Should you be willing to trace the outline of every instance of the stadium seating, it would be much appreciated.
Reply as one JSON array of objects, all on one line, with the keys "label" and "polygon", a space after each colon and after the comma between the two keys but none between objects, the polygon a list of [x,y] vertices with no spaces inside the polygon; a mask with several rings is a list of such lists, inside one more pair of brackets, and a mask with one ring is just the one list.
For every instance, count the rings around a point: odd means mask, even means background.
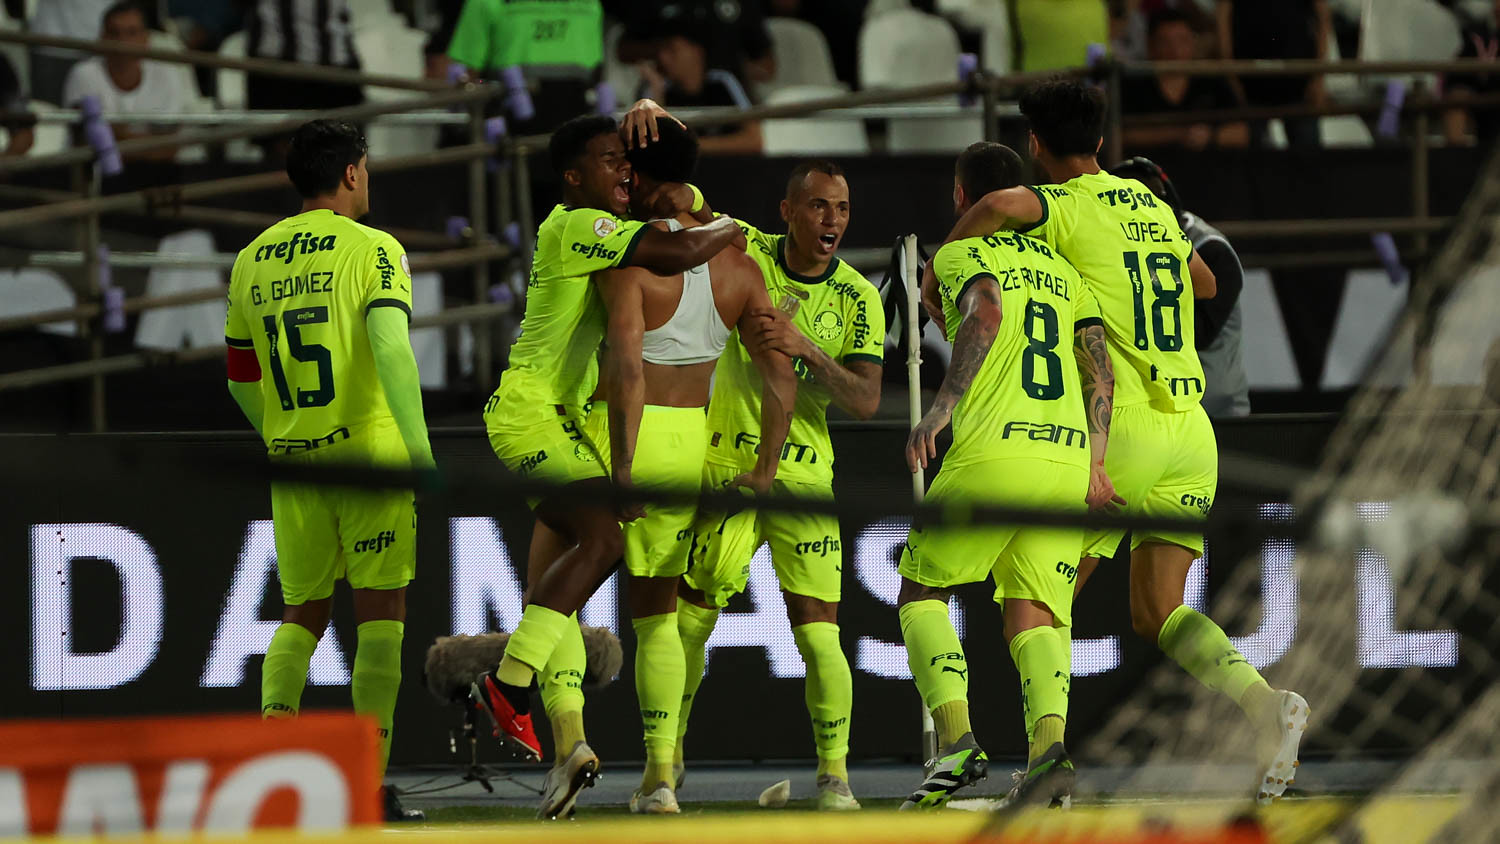
[{"label": "stadium seating", "polygon": [[762,100],[774,90],[795,85],[829,86],[838,84],[829,47],[825,37],[817,27],[807,22],[791,18],[771,17],[766,22],[776,61],[776,75],[759,88]]},{"label": "stadium seating", "polygon": [[[1367,61],[1446,60],[1457,55],[1461,46],[1460,27],[1455,15],[1434,0],[1386,0],[1377,4],[1367,4],[1365,13],[1361,16],[1360,58]],[[1388,76],[1364,76],[1364,84],[1370,88],[1383,88]],[[1418,74],[1410,78],[1421,80],[1432,90],[1438,78],[1432,74]]]},{"label": "stadium seating", "polygon": [[[70,130],[68,125],[60,122],[39,122],[35,128],[34,143],[27,155],[38,156],[60,152],[71,146]],[[30,110],[39,116],[66,111],[57,105],[38,100],[32,100],[27,104]]]},{"label": "stadium seating", "polygon": [[[866,88],[903,88],[956,80],[959,49],[958,37],[952,26],[943,18],[913,10],[890,12],[865,22],[860,35],[859,65],[861,83]],[[977,112],[974,116],[935,120],[924,118],[894,118],[888,121],[887,149],[893,153],[956,152],[983,136],[982,121]]]},{"label": "stadium seating", "polygon": [[[770,156],[782,155],[825,154],[862,155],[869,153],[870,147],[863,123],[857,120],[823,117],[767,120],[762,122],[763,152]],[[791,86],[773,92],[767,99],[767,104],[791,103],[838,96],[848,91],[841,85],[827,86]]]},{"label": "stadium seating", "polygon": [[[410,333],[410,339],[420,374],[421,386],[425,389],[443,389],[448,386],[447,369],[447,340],[444,326],[414,329]],[[413,318],[440,313],[444,308],[441,275],[436,272],[418,272],[411,277]]]},{"label": "stadium seating", "polygon": [[[370,73],[420,79],[425,72],[423,49],[428,35],[407,25],[399,16],[388,12],[383,16],[369,11],[355,23],[353,36],[354,46],[363,70]],[[412,154],[436,149],[440,128],[430,125],[393,125],[377,121],[371,123],[366,130],[370,148],[382,156],[396,156]],[[376,86],[364,86],[365,101],[374,103],[409,99],[410,92]]]},{"label": "stadium seating", "polygon": [[[219,298],[205,302],[149,310],[142,313],[136,332],[135,342],[138,347],[170,350],[191,347],[209,347],[222,344],[226,303]],[[224,272],[210,267],[182,267],[166,266],[151,269],[147,275],[146,297],[155,297],[225,287]],[[212,234],[204,230],[188,230],[163,237],[157,249],[159,253],[174,255],[209,256],[216,252]]]}]

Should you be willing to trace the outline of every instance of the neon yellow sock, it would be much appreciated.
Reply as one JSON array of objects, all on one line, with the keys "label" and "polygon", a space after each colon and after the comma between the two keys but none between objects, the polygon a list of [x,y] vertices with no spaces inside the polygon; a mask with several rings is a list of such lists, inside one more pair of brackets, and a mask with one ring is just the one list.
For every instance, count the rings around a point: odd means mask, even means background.
[{"label": "neon yellow sock", "polygon": [[377,723],[379,740],[378,759],[378,770],[380,777],[384,776],[390,751],[394,712],[401,681],[401,649],[404,632],[404,622],[392,620],[372,620],[359,625],[357,629],[358,640],[352,675],[352,699],[355,712],[373,717]]},{"label": "neon yellow sock", "polygon": [[824,762],[843,759],[848,755],[852,700],[852,675],[840,642],[839,625],[827,622],[815,622],[791,628],[795,642],[806,666],[805,701],[811,718],[821,774]]},{"label": "neon yellow sock", "polygon": [[576,630],[578,624],[573,618],[537,604],[530,604],[525,607],[522,619],[508,641],[505,653],[497,672],[500,681],[513,686],[529,687],[537,668],[547,664],[559,642],[567,633],[570,625]]},{"label": "neon yellow sock", "polygon": [[1053,715],[1047,715],[1038,719],[1034,727],[1033,736],[1029,744],[1028,762],[1033,761],[1039,757],[1055,744],[1063,742],[1065,731],[1065,718]]},{"label": "neon yellow sock", "polygon": [[263,718],[282,718],[295,717],[300,709],[300,698],[305,686],[311,657],[318,643],[318,637],[306,628],[296,623],[281,623],[275,631],[266,652],[262,668],[261,695],[261,710]]},{"label": "neon yellow sock", "polygon": [[691,710],[703,678],[706,662],[706,643],[716,623],[719,613],[717,609],[706,609],[679,598],[677,605],[677,622],[684,653],[684,683],[677,723],[677,758],[681,759],[683,739],[686,733]]},{"label": "neon yellow sock", "polygon": [[646,760],[642,781],[642,793],[648,793],[661,782],[674,783],[672,771],[677,744],[679,711],[682,705],[685,676],[685,657],[675,612],[633,619],[633,626],[636,634],[635,683],[642,721]]},{"label": "neon yellow sock", "polygon": [[1009,651],[1021,677],[1026,731],[1029,740],[1036,741],[1036,725],[1041,718],[1052,716],[1066,720],[1070,679],[1068,670],[1069,666],[1062,638],[1053,627],[1036,627],[1019,632],[1010,642]]},{"label": "neon yellow sock", "polygon": [[[949,618],[947,603],[937,600],[924,600],[906,603],[898,609],[902,633],[907,649],[909,666],[924,703],[933,714],[940,746],[948,746],[968,731],[967,702],[967,662],[962,646]],[[948,705],[962,701],[962,719],[957,718],[960,708]]]},{"label": "neon yellow sock", "polygon": [[1166,654],[1207,687],[1225,694],[1242,707],[1259,726],[1265,703],[1271,696],[1271,690],[1259,673],[1232,644],[1219,626],[1210,619],[1184,604],[1177,607],[1164,621],[1158,637],[1158,644]]},{"label": "neon yellow sock", "polygon": [[537,675],[541,701],[553,727],[555,761],[566,760],[576,742],[585,740],[582,716],[585,700],[582,684],[587,665],[586,651],[576,614],[569,617],[570,624],[564,630],[545,666]]}]

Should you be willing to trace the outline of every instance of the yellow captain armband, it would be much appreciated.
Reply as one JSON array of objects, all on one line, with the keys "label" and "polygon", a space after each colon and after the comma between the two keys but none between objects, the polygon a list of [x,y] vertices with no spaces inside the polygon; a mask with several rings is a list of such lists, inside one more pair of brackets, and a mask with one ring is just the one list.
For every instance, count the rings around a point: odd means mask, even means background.
[{"label": "yellow captain armband", "polygon": [[693,202],[688,212],[695,214],[702,210],[705,204],[704,198],[700,190],[694,185],[690,183],[686,185],[691,192],[693,197]]}]

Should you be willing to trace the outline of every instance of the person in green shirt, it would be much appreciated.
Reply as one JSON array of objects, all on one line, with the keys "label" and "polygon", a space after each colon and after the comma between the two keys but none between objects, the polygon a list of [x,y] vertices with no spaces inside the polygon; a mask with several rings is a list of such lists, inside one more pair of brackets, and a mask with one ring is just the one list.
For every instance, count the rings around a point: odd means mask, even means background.
[{"label": "person in green shirt", "polygon": [[[1126,514],[1188,520],[1208,515],[1217,486],[1217,448],[1212,425],[1202,407],[1203,375],[1194,344],[1194,299],[1216,295],[1216,279],[1183,232],[1174,211],[1139,182],[1104,173],[1097,162],[1106,110],[1103,93],[1079,80],[1058,77],[1033,87],[1022,95],[1019,107],[1030,123],[1030,152],[1055,184],[1037,187],[1019,186],[986,194],[960,220],[947,240],[991,234],[1002,229],[1025,232],[1048,244],[1077,268],[1098,301],[1116,377],[1110,449],[1097,464],[1113,482]],[[1200,682],[1237,702],[1273,753],[1265,758],[1256,798],[1266,804],[1279,797],[1295,776],[1300,742],[1307,723],[1308,703],[1296,692],[1272,689],[1215,622],[1184,603],[1188,570],[1205,549],[1200,531],[1134,530],[1130,542],[1130,607],[1134,631],[1159,647]],[[1102,557],[1113,557],[1125,536],[1122,530],[1099,530],[1087,534],[1074,588],[1079,590]],[[932,312],[938,287],[930,272],[924,277],[923,298]]]},{"label": "person in green shirt", "polygon": [[[597,354],[606,329],[606,311],[592,277],[598,270],[637,265],[660,275],[675,275],[705,262],[730,243],[743,243],[743,235],[732,219],[717,220],[695,228],[670,233],[627,218],[632,173],[619,128],[611,117],[587,114],[562,125],[549,140],[549,159],[563,186],[563,203],[555,207],[539,227],[521,330],[497,389],[485,405],[484,418],[491,445],[504,465],[522,479],[549,482],[556,490],[531,501],[537,520],[563,541],[554,553],[529,555],[527,605],[498,668],[477,678],[471,695],[495,722],[495,735],[535,760],[543,756],[531,722],[529,687],[538,678],[558,751],[557,765],[548,778],[540,814],[550,818],[566,814],[580,788],[592,784],[599,762],[583,738],[581,678],[586,658],[575,615],[620,558],[624,546],[619,521],[639,512],[620,513],[608,502],[613,492],[609,477],[584,427],[584,405],[598,384]],[[627,116],[627,132],[651,122],[641,114],[661,108],[646,100]]]}]

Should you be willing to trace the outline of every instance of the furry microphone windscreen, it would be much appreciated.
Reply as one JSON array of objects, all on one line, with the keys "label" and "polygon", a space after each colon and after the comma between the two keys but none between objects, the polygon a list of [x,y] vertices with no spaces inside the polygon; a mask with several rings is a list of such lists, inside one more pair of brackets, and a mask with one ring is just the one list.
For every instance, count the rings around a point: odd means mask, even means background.
[{"label": "furry microphone windscreen", "polygon": [[[488,633],[476,635],[458,635],[437,638],[428,650],[424,670],[426,686],[435,697],[444,702],[462,702],[468,694],[471,685],[479,675],[494,670],[503,656],[510,633]],[[618,637],[606,628],[581,625],[587,661],[584,680],[587,687],[602,688],[615,679],[623,666],[623,650]]]}]

